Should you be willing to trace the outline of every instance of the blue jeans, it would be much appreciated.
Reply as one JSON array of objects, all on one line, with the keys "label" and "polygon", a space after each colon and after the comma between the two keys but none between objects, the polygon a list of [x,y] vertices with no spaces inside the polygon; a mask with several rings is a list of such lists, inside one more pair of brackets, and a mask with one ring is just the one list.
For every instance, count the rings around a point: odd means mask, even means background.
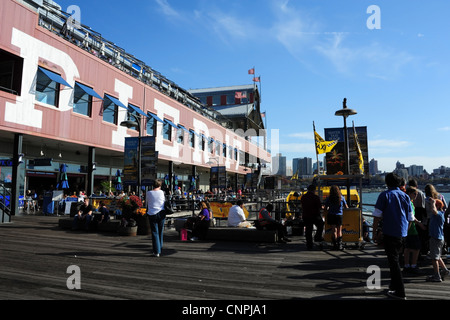
[{"label": "blue jeans", "polygon": [[163,246],[163,233],[165,221],[165,217],[161,216],[160,213],[158,213],[154,215],[148,215],[148,217],[150,224],[152,236],[152,243],[153,253],[156,254],[160,254]]},{"label": "blue jeans", "polygon": [[89,226],[90,223],[92,219],[92,215],[86,214],[87,215],[78,216],[80,215],[75,215],[72,225],[72,230],[78,230],[82,221],[84,220],[85,222],[84,226],[85,230],[88,230]]}]

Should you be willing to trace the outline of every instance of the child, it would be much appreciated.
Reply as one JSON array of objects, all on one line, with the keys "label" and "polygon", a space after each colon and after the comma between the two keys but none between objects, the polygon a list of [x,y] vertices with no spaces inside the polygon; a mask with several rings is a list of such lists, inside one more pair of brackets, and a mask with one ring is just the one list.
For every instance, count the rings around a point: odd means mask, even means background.
[{"label": "child", "polygon": [[[441,282],[443,277],[449,274],[450,272],[446,267],[441,257],[441,252],[443,247],[444,239],[443,233],[444,219],[444,214],[443,209],[444,205],[442,201],[438,199],[431,199],[431,211],[432,213],[429,224],[430,246],[430,255],[432,260],[432,264],[434,272],[434,275],[428,276],[426,281],[437,282]],[[443,272],[439,273],[439,266],[443,268]]]},{"label": "child", "polygon": [[404,253],[404,267],[403,271],[406,273],[418,274],[419,271],[417,266],[417,262],[420,251],[420,240],[416,226],[420,226],[423,230],[425,228],[415,217],[415,208],[413,203],[418,193],[417,189],[413,187],[407,187],[406,192],[410,198],[411,202],[411,205],[413,209],[414,221],[409,223],[408,233],[406,239]]}]

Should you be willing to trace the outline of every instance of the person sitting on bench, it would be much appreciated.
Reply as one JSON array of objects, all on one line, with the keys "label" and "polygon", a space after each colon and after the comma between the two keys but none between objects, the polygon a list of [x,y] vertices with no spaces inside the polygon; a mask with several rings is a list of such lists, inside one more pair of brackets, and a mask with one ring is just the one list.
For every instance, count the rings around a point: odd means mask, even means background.
[{"label": "person sitting on bench", "polygon": [[259,228],[265,228],[268,230],[277,230],[278,242],[284,243],[292,241],[286,237],[287,233],[286,227],[282,224],[271,217],[271,213],[273,209],[273,206],[270,202],[264,209],[264,207],[260,210],[259,214],[259,218],[258,222]]},{"label": "person sitting on bench", "polygon": [[228,217],[228,226],[231,227],[243,227],[245,228],[250,227],[253,225],[248,221],[246,219],[245,214],[243,210],[244,205],[242,200],[237,200],[236,205],[232,206],[229,210]]}]

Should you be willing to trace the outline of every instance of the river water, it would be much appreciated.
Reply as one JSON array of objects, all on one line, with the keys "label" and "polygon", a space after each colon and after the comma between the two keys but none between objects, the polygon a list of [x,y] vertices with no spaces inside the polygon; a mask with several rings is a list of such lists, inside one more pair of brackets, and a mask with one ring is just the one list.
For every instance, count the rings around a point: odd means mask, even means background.
[{"label": "river water", "polygon": [[[363,192],[362,195],[362,203],[365,204],[370,204],[375,205],[378,195],[382,192]],[[449,204],[450,198],[450,193],[442,193],[447,203],[448,204]],[[367,209],[369,208],[371,207],[367,207]],[[373,211],[373,210],[374,209],[370,210]]]}]

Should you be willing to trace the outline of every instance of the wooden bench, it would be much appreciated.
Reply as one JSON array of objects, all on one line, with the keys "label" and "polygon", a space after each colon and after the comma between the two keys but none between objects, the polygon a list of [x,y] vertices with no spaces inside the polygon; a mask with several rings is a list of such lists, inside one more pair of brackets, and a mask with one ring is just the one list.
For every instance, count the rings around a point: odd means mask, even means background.
[{"label": "wooden bench", "polygon": [[277,242],[277,235],[276,231],[272,230],[258,230],[254,228],[223,227],[210,227],[207,234],[206,239],[209,240],[220,240],[235,241],[258,242],[264,242],[273,243]]},{"label": "wooden bench", "polygon": [[[111,220],[105,223],[101,223],[97,224],[96,231],[103,232],[117,232],[121,222],[120,220]],[[73,219],[74,218],[60,218],[58,222],[58,226],[63,229],[72,229]]]},{"label": "wooden bench", "polygon": [[[254,228],[221,227],[209,227],[206,239],[209,240],[233,241],[262,242],[273,243],[277,242],[277,234],[275,230],[258,230]],[[186,221],[186,219],[178,218],[180,219],[175,219],[174,224],[175,229],[180,233],[181,229],[183,229]]]}]

